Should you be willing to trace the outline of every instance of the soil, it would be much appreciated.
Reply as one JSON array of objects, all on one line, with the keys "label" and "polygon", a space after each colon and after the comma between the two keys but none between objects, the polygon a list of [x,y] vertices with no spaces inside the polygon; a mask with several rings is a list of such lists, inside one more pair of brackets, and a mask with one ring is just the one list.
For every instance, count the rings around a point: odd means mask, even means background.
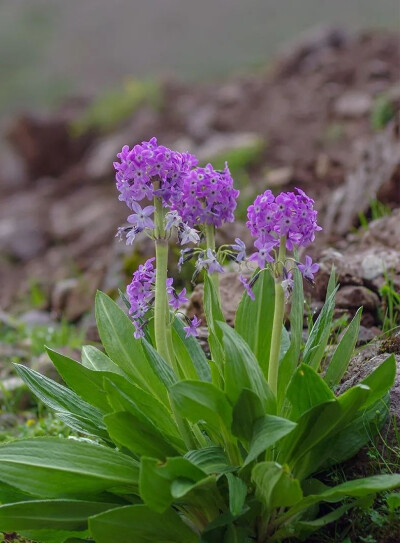
[{"label": "soil", "polygon": [[[163,81],[162,86],[162,107],[156,110],[145,104],[107,135],[94,129],[79,137],[71,135],[70,127],[87,105],[85,98],[73,99],[47,117],[30,113],[16,119],[7,131],[8,146],[2,149],[4,167],[0,175],[0,306],[7,311],[26,307],[25,300],[35,280],[44,294],[43,309],[61,312],[64,306],[54,306],[57,283],[78,278],[77,290],[87,296],[74,295],[78,308],[70,308],[70,320],[78,320],[91,305],[92,290],[103,285],[115,257],[114,237],[116,228],[126,219],[126,209],[117,199],[113,180],[112,159],[124,143],[133,144],[156,134],[161,142],[201,153],[208,147],[226,149],[232,141],[245,141],[248,135],[257,136],[262,143],[263,151],[245,170],[250,182],[243,192],[248,195],[271,187],[277,190],[300,186],[316,198],[322,222],[334,204],[335,190],[345,190],[354,171],[372,169],[371,174],[357,179],[357,184],[366,182],[365,191],[370,199],[376,196],[391,209],[400,205],[400,154],[397,161],[399,141],[395,120],[377,134],[371,123],[378,98],[386,95],[391,111],[400,104],[399,72],[400,51],[398,34],[385,31],[348,34],[340,29],[324,29],[311,33],[277,57],[272,66],[260,71],[202,84],[182,84],[176,81]],[[359,212],[368,212],[369,200],[362,202],[356,196],[342,221],[349,225],[340,234],[328,225],[327,235],[321,237],[320,247],[343,238],[356,222]],[[372,165],[366,162],[366,154],[377,147],[376,138],[384,135],[394,146],[389,158],[379,151]],[[371,185],[369,178],[377,179],[379,172],[379,186]]]}]

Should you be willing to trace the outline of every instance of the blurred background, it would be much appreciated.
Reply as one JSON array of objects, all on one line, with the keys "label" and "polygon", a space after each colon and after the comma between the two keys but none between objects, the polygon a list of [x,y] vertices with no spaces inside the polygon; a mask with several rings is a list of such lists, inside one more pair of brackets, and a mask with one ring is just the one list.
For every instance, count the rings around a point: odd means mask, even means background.
[{"label": "blurred background", "polygon": [[394,28],[399,24],[399,4],[397,0],[300,0],[207,0],[186,2],[181,0],[90,0],[65,2],[61,0],[1,0],[0,5],[0,63],[1,67],[0,112],[3,117],[14,110],[40,107],[48,108],[72,93],[94,94],[128,77],[155,77],[172,74],[186,80],[225,76],[233,71],[265,66],[282,45],[307,30],[321,24],[343,25],[349,30],[375,27]]}]

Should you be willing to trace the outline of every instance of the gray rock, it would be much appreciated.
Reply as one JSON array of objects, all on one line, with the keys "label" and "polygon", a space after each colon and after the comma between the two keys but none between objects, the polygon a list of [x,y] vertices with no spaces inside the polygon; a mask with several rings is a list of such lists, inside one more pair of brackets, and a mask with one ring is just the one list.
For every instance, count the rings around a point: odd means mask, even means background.
[{"label": "gray rock", "polygon": [[336,297],[336,306],[340,308],[352,310],[363,306],[364,311],[376,312],[379,306],[380,301],[378,295],[365,287],[361,286],[348,285],[341,288],[339,290]]},{"label": "gray rock", "polygon": [[54,321],[51,314],[46,311],[36,309],[32,309],[24,313],[19,317],[19,321],[23,323],[29,327],[41,325],[45,325],[54,324]]},{"label": "gray rock", "polygon": [[369,113],[372,105],[372,101],[371,97],[367,94],[363,92],[349,91],[340,96],[336,102],[334,106],[334,110],[337,115],[347,118],[354,118],[361,117]]}]

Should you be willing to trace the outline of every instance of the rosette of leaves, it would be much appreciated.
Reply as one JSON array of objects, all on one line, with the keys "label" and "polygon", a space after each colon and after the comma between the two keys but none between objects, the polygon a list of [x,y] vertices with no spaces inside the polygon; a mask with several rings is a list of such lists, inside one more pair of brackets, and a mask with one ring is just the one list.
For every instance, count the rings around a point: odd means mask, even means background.
[{"label": "rosette of leaves", "polygon": [[[235,330],[225,324],[211,279],[205,278],[205,305],[212,359],[208,360],[194,337],[185,339],[182,322],[176,318],[173,325],[173,345],[179,374],[156,352],[150,326],[146,338],[135,340],[131,321],[120,307],[100,291],[96,300],[97,323],[105,353],[92,346],[83,347],[81,364],[49,349],[49,355],[67,386],[61,385],[21,365],[16,370],[36,396],[83,437],[74,439],[56,438],[25,439],[0,445],[0,531],[15,531],[38,542],[53,543],[88,541],[99,543],[156,543],[270,542],[292,537],[304,538],[377,492],[400,487],[400,475],[383,475],[354,480],[329,488],[317,479],[318,472],[353,456],[368,440],[374,428],[383,423],[387,413],[387,396],[395,377],[395,361],[392,355],[364,380],[337,397],[333,391],[344,374],[354,348],[360,322],[359,310],[338,344],[327,368],[322,366],[334,308],[334,280],[330,282],[327,300],[304,346],[302,340],[303,312],[303,290],[300,274],[296,269],[289,332],[283,331],[277,395],[273,395],[266,381],[274,306],[274,281],[268,271],[262,272],[254,287],[256,302],[244,296],[237,310]],[[328,504],[328,513],[319,513],[321,503]]]}]

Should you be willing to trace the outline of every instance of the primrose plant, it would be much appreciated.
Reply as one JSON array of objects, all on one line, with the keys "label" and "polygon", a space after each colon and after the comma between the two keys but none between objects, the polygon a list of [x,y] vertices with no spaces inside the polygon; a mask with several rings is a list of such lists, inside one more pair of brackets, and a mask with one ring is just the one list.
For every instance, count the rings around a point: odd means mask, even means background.
[{"label": "primrose plant", "polygon": [[[306,539],[310,534],[380,492],[400,487],[400,474],[381,475],[345,482],[334,487],[323,484],[317,477],[320,472],[355,455],[387,417],[387,395],[394,381],[396,368],[393,354],[360,383],[338,395],[334,392],[345,373],[358,335],[361,311],[356,314],[330,357],[326,355],[335,302],[335,277],[331,275],[325,304],[303,345],[303,278],[311,282],[319,269],[309,256],[299,259],[300,251],[311,244],[319,228],[313,201],[301,190],[273,195],[269,189],[256,198],[248,210],[247,225],[254,240],[253,252],[238,237],[231,245],[215,246],[215,229],[233,220],[238,194],[227,166],[218,172],[212,166],[198,167],[196,157],[159,146],[155,138],[131,148],[124,146],[115,165],[119,198],[129,207],[128,225],[117,232],[131,244],[140,232],[155,240],[155,256],[137,268],[123,298],[127,312],[101,291],[96,297],[96,318],[104,350],[85,345],[81,363],[48,349],[49,354],[66,387],[19,364],[16,370],[36,396],[77,432],[77,437],[24,439],[0,445],[0,531],[13,531],[41,543],[79,542],[118,543],[267,543],[292,538]],[[207,357],[197,341],[199,318],[188,319],[181,309],[188,299],[185,289],[177,291],[167,269],[169,244],[178,243],[182,246],[179,267],[194,258],[194,280],[203,276],[205,315],[211,356]],[[236,313],[234,329],[226,324],[221,306],[218,280],[227,260],[238,269],[244,292]]]}]

